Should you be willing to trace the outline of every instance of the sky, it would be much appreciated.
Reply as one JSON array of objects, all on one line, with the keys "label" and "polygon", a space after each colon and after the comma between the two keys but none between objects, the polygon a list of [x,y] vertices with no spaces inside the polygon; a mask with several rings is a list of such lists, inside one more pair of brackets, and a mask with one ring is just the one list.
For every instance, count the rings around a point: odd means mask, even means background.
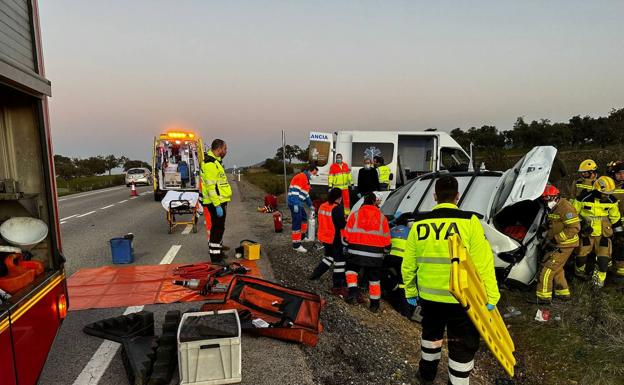
[{"label": "sky", "polygon": [[216,137],[228,141],[227,166],[252,164],[272,156],[281,144],[281,130],[286,130],[287,142],[306,147],[309,131],[366,130],[421,130],[432,127],[447,131],[486,124],[509,130],[519,115],[528,120],[545,118],[564,122],[574,115],[605,116],[613,108],[624,108],[624,2],[620,1],[297,1],[115,0],[99,1],[39,0],[46,76],[53,83],[50,110],[55,153],[75,157],[112,154],[150,161],[153,136],[170,127],[181,127],[198,132],[208,144]]}]

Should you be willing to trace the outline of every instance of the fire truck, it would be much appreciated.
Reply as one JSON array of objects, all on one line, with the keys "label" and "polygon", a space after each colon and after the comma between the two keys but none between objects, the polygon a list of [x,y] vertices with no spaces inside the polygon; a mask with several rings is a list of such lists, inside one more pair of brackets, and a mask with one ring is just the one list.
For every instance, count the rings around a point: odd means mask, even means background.
[{"label": "fire truck", "polygon": [[0,236],[0,289],[4,287],[0,297],[0,384],[5,385],[32,385],[37,382],[56,334],[67,313],[68,302],[60,233],[47,99],[51,94],[51,83],[45,76],[42,52],[37,0],[13,0],[2,3],[0,11]]}]

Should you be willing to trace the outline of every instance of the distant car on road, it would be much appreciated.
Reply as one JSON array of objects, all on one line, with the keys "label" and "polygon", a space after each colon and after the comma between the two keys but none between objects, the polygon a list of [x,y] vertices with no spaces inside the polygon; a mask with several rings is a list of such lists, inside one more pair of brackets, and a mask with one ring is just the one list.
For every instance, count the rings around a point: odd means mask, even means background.
[{"label": "distant car on road", "polygon": [[125,180],[126,186],[130,186],[134,182],[135,185],[142,184],[147,185],[151,185],[151,180],[152,176],[150,170],[146,168],[140,167],[142,168],[133,168],[129,169],[126,173]]}]

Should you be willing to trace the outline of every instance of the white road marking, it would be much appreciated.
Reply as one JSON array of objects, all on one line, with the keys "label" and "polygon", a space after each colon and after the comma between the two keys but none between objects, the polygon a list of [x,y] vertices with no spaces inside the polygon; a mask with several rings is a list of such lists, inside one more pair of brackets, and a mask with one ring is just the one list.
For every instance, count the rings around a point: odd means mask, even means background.
[{"label": "white road marking", "polygon": [[107,209],[115,206],[113,205],[115,204],[110,204],[112,205],[105,206],[101,208],[100,209],[102,210]]},{"label": "white road marking", "polygon": [[77,214],[76,218],[81,218],[87,216],[96,212],[97,211],[91,211],[84,214],[78,215]]},{"label": "white road marking", "polygon": [[183,235],[187,235],[188,234],[192,231],[193,227],[194,226],[190,224],[185,227],[185,228],[182,232]]},{"label": "white road marking", "polygon": [[65,221],[61,221],[60,224],[65,224],[66,222]]},{"label": "white road marking", "polygon": [[147,191],[142,193],[139,195],[144,195],[151,194],[151,191]]},{"label": "white road marking", "polygon": [[130,200],[136,199],[139,197],[137,196],[133,196],[135,197],[131,197]]},{"label": "white road marking", "polygon": [[123,200],[118,202],[116,202],[120,204],[123,203],[127,202],[127,200]]},{"label": "white road marking", "polygon": [[104,189],[100,189],[96,191],[78,195],[73,195],[66,197],[58,199],[58,202],[61,202],[72,199],[80,198],[93,195],[112,191],[124,188],[124,186],[118,186],[120,187],[116,187]]},{"label": "white road marking", "polygon": [[[94,385],[98,384],[119,349],[121,345],[118,343],[106,340],[99,347],[73,383],[73,385]],[[170,264],[173,260],[180,249],[182,245],[173,245],[165,255],[159,264]],[[143,310],[144,306],[131,306],[126,309],[123,314],[125,315],[137,312]]]},{"label": "white road marking", "polygon": [[60,219],[60,221],[64,221],[72,218],[77,216],[77,214],[73,214],[75,215],[72,215],[68,217]]}]

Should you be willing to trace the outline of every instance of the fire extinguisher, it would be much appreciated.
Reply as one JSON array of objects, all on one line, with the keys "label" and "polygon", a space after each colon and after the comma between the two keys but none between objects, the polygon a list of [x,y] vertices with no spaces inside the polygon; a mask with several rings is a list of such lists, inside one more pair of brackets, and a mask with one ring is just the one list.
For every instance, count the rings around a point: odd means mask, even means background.
[{"label": "fire extinguisher", "polygon": [[282,224],[282,215],[280,211],[275,211],[273,214],[274,228],[276,233],[281,233],[283,229]]}]

